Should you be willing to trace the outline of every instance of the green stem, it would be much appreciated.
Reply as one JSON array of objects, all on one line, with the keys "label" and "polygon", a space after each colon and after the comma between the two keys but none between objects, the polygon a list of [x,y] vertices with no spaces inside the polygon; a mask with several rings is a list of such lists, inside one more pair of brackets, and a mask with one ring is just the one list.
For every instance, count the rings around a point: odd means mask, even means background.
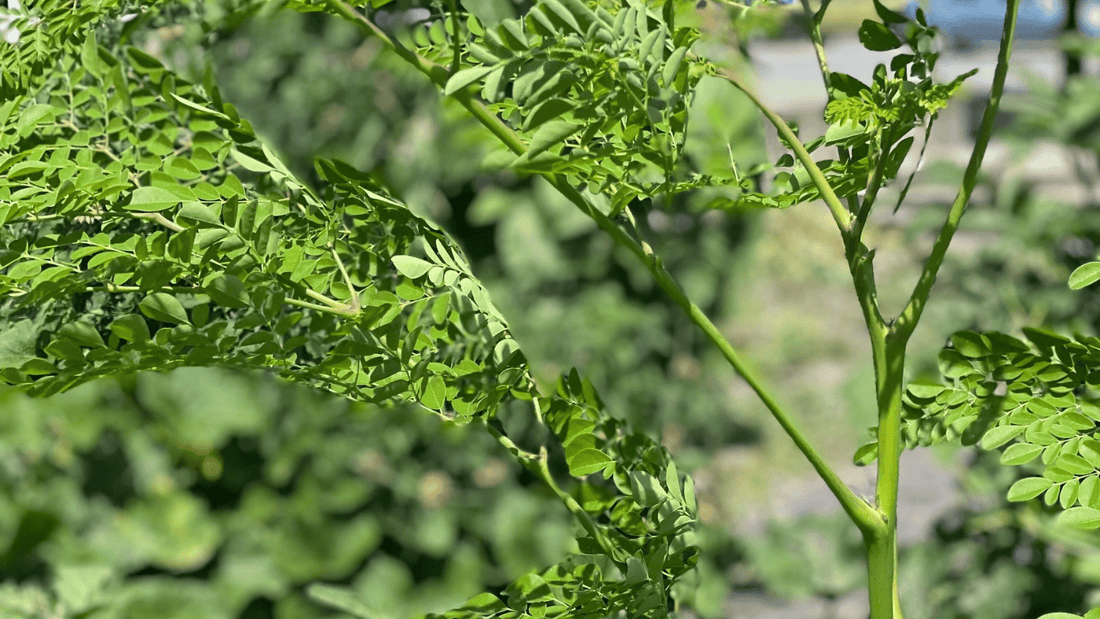
[{"label": "green stem", "polygon": [[284,302],[288,304],[313,310],[353,318],[357,317],[359,312],[351,309],[346,306],[334,307],[326,305],[316,304],[292,298],[285,298]]},{"label": "green stem", "polygon": [[829,70],[820,26],[826,11],[831,0],[823,0],[818,11],[814,12],[811,8],[809,0],[802,0],[801,2],[805,13],[810,20],[810,36],[817,58],[823,81],[830,100],[832,96],[831,91],[832,87],[830,70]]},{"label": "green stem", "polygon": [[[818,453],[758,378],[739,358],[733,348],[701,310],[687,298],[680,286],[664,268],[660,260],[647,245],[639,242],[602,212],[564,179],[553,174],[544,176],[548,182],[595,222],[597,226],[644,263],[656,282],[718,348],[737,373],[747,382],[829,487],[844,509],[862,531],[869,531],[882,527],[882,515],[844,484]],[[365,17],[340,0],[325,0],[326,4],[341,16],[355,23],[368,34],[373,34],[400,56],[441,86],[446,83],[446,70],[400,45]],[[526,152],[526,147],[515,132],[479,102],[473,99],[468,90],[461,89],[450,95],[518,156]],[[840,203],[811,158],[786,125],[779,120],[781,135],[790,142],[813,177],[815,173],[824,189],[823,193],[839,223],[846,227],[850,225],[851,215]]]},{"label": "green stem", "polygon": [[491,423],[485,422],[484,425],[493,436],[510,452],[520,458],[522,464],[534,475],[543,480],[559,498],[604,551],[606,555],[620,563],[620,567],[625,570],[625,564],[622,560],[622,554],[600,529],[590,513],[584,510],[576,500],[558,485],[548,467],[548,454],[544,445],[537,454],[524,450],[517,445],[499,429]]},{"label": "green stem", "polygon": [[339,255],[335,248],[330,249],[330,250],[337,264],[343,280],[349,290],[350,296],[350,300],[346,307],[357,315],[362,308],[360,303],[359,296]]},{"label": "green stem", "polygon": [[871,603],[871,619],[901,619],[900,606],[897,602],[897,583],[896,564],[897,560],[896,533],[891,526],[888,533],[881,537],[864,537],[867,551],[868,580]]},{"label": "green stem", "polygon": [[905,353],[904,345],[898,346],[884,328],[872,333],[872,349],[875,369],[878,416],[878,467],[876,489],[876,505],[885,518],[885,527],[874,535],[865,537],[869,578],[869,593],[872,619],[900,619],[901,610],[898,604],[897,575],[897,504],[901,453],[902,449],[900,428],[902,407],[901,402]]},{"label": "green stem", "polygon": [[873,143],[875,147],[870,150],[876,154],[876,165],[868,182],[864,196],[856,217],[856,222],[853,228],[852,238],[857,241],[862,238],[862,233],[878,193],[881,188],[886,162],[886,153],[883,147],[883,136],[881,132]]},{"label": "green stem", "polygon": [[846,236],[852,228],[854,215],[842,204],[812,157],[784,120],[764,104],[748,89],[741,84],[729,70],[722,68],[716,68],[717,74],[743,92],[775,127],[781,138],[794,153],[799,162],[803,164],[810,178],[828,207],[837,225]]},{"label": "green stem", "polygon": [[183,232],[184,228],[168,219],[162,214],[158,212],[139,212],[135,213],[132,213],[132,217],[152,221],[175,232]]},{"label": "green stem", "polygon": [[1020,0],[1008,0],[998,61],[988,102],[982,120],[981,129],[965,173],[962,186],[943,226],[907,306],[885,336],[872,332],[879,414],[878,439],[878,476],[876,490],[877,507],[886,518],[887,526],[881,535],[866,536],[869,577],[869,590],[872,619],[900,619],[902,615],[898,600],[897,577],[897,502],[901,449],[901,400],[906,346],[920,318],[936,276],[974,188],[980,167],[993,130],[993,123],[1003,92]]},{"label": "green stem", "polygon": [[908,303],[897,320],[893,328],[902,345],[908,341],[917,325],[926,305],[929,294],[952,239],[959,225],[976,183],[978,173],[993,131],[993,125],[1003,92],[1013,40],[1015,35],[1017,16],[1020,0],[1008,0],[1000,48],[992,86],[982,120],[979,133],[959,191],[938,236]]},{"label": "green stem", "polygon": [[458,41],[459,40],[460,28],[457,0],[450,0],[451,20],[453,32],[450,39],[453,50],[452,61],[450,71],[453,74],[459,70],[461,63],[461,48]]},{"label": "green stem", "polygon": [[[826,89],[827,99],[830,103],[834,98],[831,75],[827,60],[821,29],[821,23],[832,0],[822,0],[818,11],[814,12],[811,8],[809,0],[802,0],[802,5],[805,13],[810,22],[809,34],[815,51],[821,76]],[[847,163],[850,158],[850,152],[843,145],[839,144],[836,147],[840,163]],[[857,213],[859,209],[859,204],[855,195],[851,195],[846,198],[848,212]],[[858,240],[859,230],[862,226],[858,217],[855,224],[857,230],[854,235]]]}]

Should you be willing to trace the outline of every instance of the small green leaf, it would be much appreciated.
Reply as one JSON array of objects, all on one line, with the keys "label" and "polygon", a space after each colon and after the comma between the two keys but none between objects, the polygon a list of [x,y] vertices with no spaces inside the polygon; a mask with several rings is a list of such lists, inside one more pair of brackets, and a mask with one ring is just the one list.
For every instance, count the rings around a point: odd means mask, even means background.
[{"label": "small green leaf", "polygon": [[225,120],[231,120],[230,117],[223,113],[184,98],[174,93],[169,93],[173,99],[186,106],[194,110]]},{"label": "small green leaf", "polygon": [[421,277],[427,273],[434,265],[426,261],[416,257],[400,255],[393,257],[392,261],[397,270],[410,279],[416,279]]},{"label": "small green leaf", "polygon": [[1053,485],[1052,481],[1048,479],[1039,477],[1030,477],[1028,478],[1020,479],[1011,486],[1007,494],[1007,499],[1013,502],[1026,501],[1034,498],[1041,494]]},{"label": "small green leaf", "polygon": [[1063,612],[1054,612],[1050,613],[1047,613],[1039,617],[1038,619],[1082,619],[1082,617],[1071,613]]},{"label": "small green leaf", "polygon": [[853,463],[859,466],[864,466],[872,462],[877,458],[878,450],[878,442],[873,442],[861,446],[856,451],[853,457]]},{"label": "small green leaf", "polygon": [[843,122],[831,124],[826,131],[825,136],[825,140],[827,144],[833,144],[847,139],[853,137],[865,134],[872,130],[867,125],[850,119]]},{"label": "small green leaf", "polygon": [[1078,501],[1082,506],[1091,507],[1096,507],[1097,500],[1100,499],[1100,479],[1095,475],[1091,475],[1083,478],[1080,482],[1079,488]]},{"label": "small green leaf", "polygon": [[529,148],[523,157],[528,160],[533,159],[583,128],[584,124],[566,121],[552,121],[544,124],[533,134]]},{"label": "small green leaf", "polygon": [[445,402],[447,389],[444,379],[439,376],[432,376],[426,383],[421,396],[421,403],[426,407],[433,410],[439,410]]},{"label": "small green leaf", "polygon": [[983,435],[980,444],[981,449],[990,450],[997,448],[1023,433],[1026,428],[1021,426],[999,426],[992,428]]},{"label": "small green leaf", "polygon": [[94,29],[90,29],[81,50],[81,62],[86,69],[93,75],[97,77],[102,77],[109,70],[109,66],[100,56]]},{"label": "small green leaf", "polygon": [[204,287],[204,291],[210,296],[213,301],[219,305],[230,308],[238,308],[245,307],[249,301],[241,280],[234,275],[226,274],[214,280]]},{"label": "small green leaf", "polygon": [[579,34],[584,34],[584,31],[572,12],[567,8],[558,0],[542,0],[541,4],[552,14],[574,29]]},{"label": "small green leaf", "polygon": [[64,325],[59,329],[59,333],[64,336],[83,346],[93,348],[103,347],[106,345],[99,332],[91,322],[86,320],[78,320]]},{"label": "small green leaf", "polygon": [[1024,443],[1017,443],[1008,447],[1000,457],[1001,464],[1008,465],[1018,465],[1026,463],[1034,459],[1043,450],[1043,446]]},{"label": "small green leaf", "polygon": [[1091,473],[1096,470],[1089,462],[1079,455],[1072,453],[1061,453],[1055,461],[1056,466],[1069,472],[1076,475],[1083,475]]},{"label": "small green leaf", "polygon": [[1063,345],[1070,342],[1069,338],[1045,329],[1029,327],[1023,327],[1021,330],[1027,338],[1038,346],[1043,347],[1047,347]]},{"label": "small green leaf", "polygon": [[182,180],[192,180],[200,178],[201,174],[197,166],[190,161],[184,158],[177,157],[168,161],[164,167],[164,171],[176,178]]},{"label": "small green leaf", "polygon": [[1100,528],[1100,510],[1088,507],[1074,507],[1065,511],[1057,517],[1056,522],[1061,525],[1066,525],[1081,529],[1089,530],[1093,529]]},{"label": "small green leaf", "polygon": [[887,8],[881,3],[881,0],[873,0],[874,7],[880,19],[881,19],[886,23],[905,23],[909,20],[905,16]]},{"label": "small green leaf", "polygon": [[458,610],[467,611],[474,611],[484,616],[489,616],[501,611],[506,610],[506,605],[496,596],[490,593],[486,592],[478,595],[470,599]]},{"label": "small green leaf", "polygon": [[644,563],[641,559],[632,556],[627,559],[627,572],[625,582],[630,583],[640,582],[648,580],[649,576]]},{"label": "small green leaf", "polygon": [[325,605],[361,619],[378,619],[381,615],[377,615],[352,592],[346,589],[318,583],[307,586],[307,596]]},{"label": "small green leaf", "polygon": [[221,222],[212,209],[208,206],[199,202],[185,202],[180,210],[177,214],[177,219],[181,217],[213,225],[220,225]]},{"label": "small green leaf", "polygon": [[1078,290],[1094,283],[1100,279],[1100,262],[1089,262],[1075,269],[1069,279],[1069,287],[1073,290]]},{"label": "small green leaf", "polygon": [[1066,509],[1072,506],[1077,500],[1079,488],[1079,482],[1075,479],[1071,479],[1063,484],[1059,498],[1059,503],[1062,509]]},{"label": "small green leaf", "polygon": [[150,318],[163,322],[169,322],[179,324],[190,324],[186,311],[178,299],[173,295],[166,293],[153,293],[142,300],[139,305],[142,312]]},{"label": "small green leaf", "polygon": [[676,76],[688,50],[688,47],[680,47],[672,52],[665,64],[662,71],[662,82],[666,87],[670,87]]},{"label": "small green leaf", "polygon": [[987,356],[991,354],[991,345],[988,339],[981,334],[971,331],[961,331],[952,335],[950,339],[955,349],[966,358],[977,358]]},{"label": "small green leaf", "polygon": [[18,115],[18,120],[16,126],[16,134],[22,136],[27,134],[40,122],[44,120],[52,120],[57,114],[59,110],[51,105],[45,104],[34,104],[21,111]]},{"label": "small green leaf", "polygon": [[614,461],[606,454],[599,450],[594,448],[587,448],[576,453],[568,462],[570,474],[576,477],[581,477],[595,473],[604,469]]},{"label": "small green leaf", "polygon": [[868,19],[864,20],[858,31],[859,40],[866,49],[873,51],[888,51],[901,47],[902,43],[900,39],[885,25]]},{"label": "small green leaf", "polygon": [[128,314],[114,320],[109,326],[112,333],[121,339],[137,343],[147,342],[150,338],[150,334],[147,323],[143,317],[137,314]]},{"label": "small green leaf", "polygon": [[0,332],[0,368],[19,368],[24,364],[37,358],[36,352],[35,331],[30,320],[22,320]]},{"label": "small green leaf", "polygon": [[918,379],[909,383],[907,390],[912,397],[921,400],[932,400],[946,389],[946,387],[934,380],[928,379]]},{"label": "small green leaf", "polygon": [[236,148],[232,148],[230,152],[235,160],[243,167],[249,171],[261,173],[266,173],[274,171],[274,168],[269,164],[255,158],[242,152]]},{"label": "small green leaf", "polygon": [[671,495],[679,502],[683,502],[683,495],[679,480],[678,471],[674,461],[670,461],[666,470],[666,487]]},{"label": "small green leaf", "polygon": [[641,505],[650,506],[656,505],[667,498],[667,494],[653,476],[641,470],[635,470],[631,472],[631,488],[634,499]]},{"label": "small green leaf", "polygon": [[173,207],[177,205],[181,202],[181,198],[166,189],[159,187],[139,187],[132,193],[130,204],[124,207],[126,210],[148,212],[153,212],[165,210]]},{"label": "small green leaf", "polygon": [[477,81],[486,75],[499,68],[493,65],[481,65],[483,66],[472,67],[460,70],[449,78],[444,89],[444,95],[450,95]]},{"label": "small green leaf", "polygon": [[639,58],[643,61],[647,60],[660,39],[663,47],[664,29],[663,23],[660,28],[649,33],[643,40],[639,49]]}]

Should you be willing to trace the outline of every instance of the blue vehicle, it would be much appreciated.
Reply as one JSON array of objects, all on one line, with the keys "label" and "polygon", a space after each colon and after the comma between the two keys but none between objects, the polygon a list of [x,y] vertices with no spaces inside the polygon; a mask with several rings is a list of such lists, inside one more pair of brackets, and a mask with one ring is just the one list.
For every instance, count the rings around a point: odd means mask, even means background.
[{"label": "blue vehicle", "polygon": [[[928,23],[940,29],[948,39],[958,46],[971,46],[987,41],[995,41],[1000,38],[1006,4],[1004,0],[928,0],[924,3],[912,0],[903,13],[912,18],[918,6],[923,6]],[[1057,37],[1061,32],[1067,16],[1067,3],[1063,0],[1022,0],[1018,16],[1016,38],[1020,40],[1039,40]],[[1077,22],[1079,31],[1087,36],[1100,37],[1100,0],[1077,0]]]}]

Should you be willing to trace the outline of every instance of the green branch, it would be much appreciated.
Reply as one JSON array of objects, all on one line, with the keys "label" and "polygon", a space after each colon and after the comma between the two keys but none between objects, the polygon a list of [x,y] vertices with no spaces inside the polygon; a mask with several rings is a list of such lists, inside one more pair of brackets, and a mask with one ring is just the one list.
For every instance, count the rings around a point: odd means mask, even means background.
[{"label": "green branch", "polygon": [[[720,351],[737,373],[747,382],[811,464],[853,520],[864,531],[876,530],[884,524],[881,514],[853,492],[833,471],[767,390],[760,379],[742,362],[731,345],[698,307],[690,301],[674,278],[665,270],[660,260],[647,245],[640,243],[559,176],[549,174],[544,177],[559,191],[619,244],[626,248],[645,264],[656,282]],[[446,83],[446,70],[400,45],[364,16],[340,0],[325,0],[326,4],[340,15],[352,21],[368,34],[378,35],[381,41],[440,86]],[[515,132],[479,102],[473,99],[466,89],[461,89],[450,95],[518,156],[526,153],[526,147]],[[850,224],[851,215],[839,202],[816,165],[786,125],[780,120],[785,136],[804,156],[804,164],[821,182],[831,207],[835,204],[834,215],[846,229]]]},{"label": "green branch", "polygon": [[830,211],[837,225],[845,236],[846,239],[853,226],[854,216],[842,203],[829,184],[824,175],[810,154],[784,120],[764,104],[748,89],[741,84],[728,69],[716,68],[717,75],[726,80],[744,93],[775,127],[781,139],[792,150],[799,161],[806,169],[812,182],[818,190]]},{"label": "green branch", "polygon": [[[519,458],[526,469],[547,484],[559,499],[563,501],[570,512],[580,521],[582,526],[603,549],[606,556],[614,558],[619,564],[620,568],[625,570],[626,565],[622,561],[622,554],[599,527],[591,515],[570,495],[557,484],[548,466],[548,453],[545,446],[540,447],[539,453],[535,454],[521,448],[491,423],[483,422],[484,427],[510,452]],[[537,412],[539,405],[537,400],[534,404]]]},{"label": "green branch", "polygon": [[828,65],[820,26],[831,0],[822,0],[819,10],[815,13],[811,8],[809,0],[801,0],[804,11],[810,22],[810,36],[817,58],[824,85],[830,99],[832,86],[831,74]]},{"label": "green branch", "polygon": [[874,140],[875,148],[871,151],[877,153],[876,164],[869,179],[863,199],[856,216],[856,222],[854,226],[852,236],[853,240],[858,241],[862,238],[862,233],[870,214],[872,208],[882,184],[887,158],[887,154],[882,146],[883,138],[881,131],[878,137]]},{"label": "green branch", "polygon": [[994,122],[1003,92],[1013,40],[1015,35],[1017,16],[1020,0],[1008,0],[1001,42],[993,82],[977,139],[965,172],[961,187],[943,225],[909,301],[893,327],[895,337],[903,344],[909,340],[925,308],[929,294],[952,239],[959,225],[975,186],[979,170],[992,134]]},{"label": "green branch", "polygon": [[[832,102],[833,98],[831,72],[828,65],[821,29],[821,24],[832,0],[822,0],[818,11],[814,12],[811,8],[809,0],[802,0],[802,5],[810,25],[809,31],[812,44],[814,48],[819,68],[826,91],[828,101]],[[850,158],[850,152],[843,146],[839,144],[836,147],[840,163],[847,163]],[[857,214],[859,206],[856,196],[847,196],[848,211]],[[857,218],[857,227],[861,227]],[[859,236],[857,231],[855,238]]]}]

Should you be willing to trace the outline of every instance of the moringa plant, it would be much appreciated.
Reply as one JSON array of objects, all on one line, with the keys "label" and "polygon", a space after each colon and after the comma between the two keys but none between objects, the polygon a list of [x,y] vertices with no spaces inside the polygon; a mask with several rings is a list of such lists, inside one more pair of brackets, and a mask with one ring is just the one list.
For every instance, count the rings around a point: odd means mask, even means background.
[{"label": "moringa plant", "polygon": [[[876,294],[873,258],[862,235],[883,186],[896,180],[921,131],[925,145],[937,115],[971,72],[946,83],[935,82],[935,33],[919,10],[912,21],[874,0],[875,18],[864,20],[857,35],[867,50],[899,52],[867,82],[829,70],[819,27],[831,1],[805,8],[828,97],[825,134],[806,143],[726,68],[692,50],[699,32],[676,24],[676,0],[536,0],[522,18],[492,23],[475,0],[433,2],[429,20],[411,30],[383,28],[375,15],[390,0],[180,0],[42,0],[9,9],[3,20],[0,71],[0,379],[34,396],[47,397],[99,377],[191,366],[257,369],[362,403],[414,402],[452,423],[481,426],[560,499],[578,522],[574,551],[557,564],[480,595],[441,617],[666,617],[679,606],[679,581],[699,559],[693,530],[696,504],[691,476],[681,476],[666,449],[606,411],[592,385],[573,369],[550,388],[535,384],[528,361],[454,240],[367,174],[337,160],[317,160],[315,183],[295,176],[219,92],[210,71],[200,85],[188,81],[134,44],[153,28],[184,23],[211,31],[269,9],[321,12],[350,22],[421,72],[501,142],[486,166],[541,176],[638,260],[756,393],[831,490],[866,542],[871,619],[898,619],[897,532],[899,458],[902,448],[951,439],[1003,451],[1002,463],[1022,467],[1041,455],[1042,475],[1022,479],[1009,490],[1009,500],[1043,499],[1062,508],[1061,520],[1085,528],[1100,528],[1100,442],[1092,436],[1100,411],[1088,389],[1100,382],[1100,340],[1025,329],[1029,343],[1000,333],[958,332],[940,356],[944,380],[904,382],[906,349],[974,188],[1004,88],[1019,0],[1009,0],[992,89],[964,179],[908,302],[896,318],[882,315]],[[855,460],[879,463],[875,498],[862,498],[845,485],[770,391],[678,284],[636,227],[632,210],[649,200],[706,187],[729,188],[713,208],[782,208],[821,200],[836,223],[872,347],[879,421]],[[695,173],[683,153],[692,94],[701,79],[727,80],[747,96],[729,105],[756,105],[790,151],[772,167],[718,176]],[[315,584],[312,596],[353,616],[376,617],[369,603],[343,589]],[[537,439],[509,437],[500,415],[521,406],[542,430]],[[1100,277],[1092,271],[1075,275],[1074,286]],[[899,193],[895,211],[914,180],[910,174]]]}]

